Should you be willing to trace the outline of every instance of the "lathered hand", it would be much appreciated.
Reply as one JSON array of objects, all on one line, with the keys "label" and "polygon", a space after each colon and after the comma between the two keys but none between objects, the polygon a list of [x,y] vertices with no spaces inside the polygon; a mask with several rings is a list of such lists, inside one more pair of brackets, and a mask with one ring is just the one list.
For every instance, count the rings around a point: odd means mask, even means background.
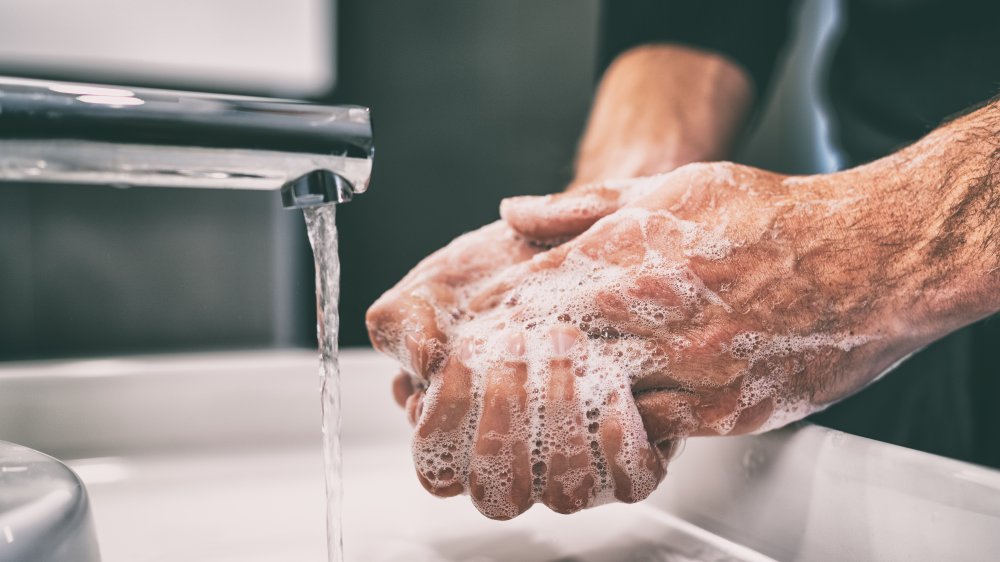
[{"label": "lathered hand", "polygon": [[464,295],[505,268],[529,259],[541,250],[538,246],[529,243],[500,221],[466,234],[422,261],[391,290],[384,295],[368,310],[367,317],[371,341],[376,348],[398,360],[403,368],[393,384],[394,399],[406,410],[411,423],[416,423],[430,373],[439,372],[448,358],[448,347],[453,344],[449,327],[467,318],[469,313],[460,305]]},{"label": "lathered hand", "polygon": [[[451,496],[466,490],[483,513],[496,518],[513,517],[538,501],[564,513],[609,500],[635,501],[648,495],[662,477],[671,452],[685,436],[745,433],[780,426],[857,390],[909,354],[953,330],[1000,310],[1000,229],[997,225],[1000,105],[995,102],[938,129],[914,145],[864,166],[829,175],[789,177],[727,163],[687,165],[663,176],[574,189],[565,195],[507,200],[501,208],[505,221],[461,238],[425,262],[369,310],[369,330],[377,348],[397,358],[413,376],[418,391],[409,399],[416,428],[413,450],[419,478],[432,493]],[[400,398],[415,390],[409,377],[396,386]]]},{"label": "lathered hand", "polygon": [[[514,199],[503,206],[506,221],[524,234],[537,235],[533,219],[561,225],[557,234],[572,239],[544,252],[504,237],[520,250],[515,260],[481,247],[477,258],[495,263],[440,294],[409,277],[374,306],[368,319],[375,345],[407,365],[427,389],[422,407],[409,409],[417,427],[413,450],[420,479],[432,493],[446,496],[468,491],[481,511],[494,518],[512,518],[538,501],[562,513],[613,500],[634,501],[645,498],[662,478],[672,450],[688,435],[731,434],[767,429],[795,420],[863,385],[908,351],[885,338],[884,305],[870,290],[881,269],[856,255],[863,242],[843,225],[864,218],[870,201],[826,177],[790,178],[731,164],[701,164],[637,181],[578,189],[564,196]],[[431,261],[462,254],[468,242],[461,238]],[[559,213],[569,208],[574,220],[558,220]],[[410,305],[417,292],[421,307]]]},{"label": "lathered hand", "polygon": [[[584,366],[584,377],[615,375],[619,383],[628,385],[652,443],[675,442],[689,435],[736,434],[769,429],[789,423],[860,388],[918,346],[905,332],[911,327],[899,321],[897,287],[889,282],[897,272],[880,264],[901,256],[892,242],[899,226],[881,217],[886,195],[860,182],[867,176],[858,172],[791,178],[729,163],[687,165],[670,174],[620,183],[615,187],[596,186],[554,196],[511,198],[502,206],[505,220],[524,235],[567,236],[572,240],[504,274],[503,278],[473,300],[508,308],[511,319],[546,317],[574,327],[588,338],[572,361]],[[574,208],[574,223],[553,221],[550,216],[559,208]],[[534,295],[553,295],[554,307]],[[605,201],[604,205],[585,205],[587,199]]]}]

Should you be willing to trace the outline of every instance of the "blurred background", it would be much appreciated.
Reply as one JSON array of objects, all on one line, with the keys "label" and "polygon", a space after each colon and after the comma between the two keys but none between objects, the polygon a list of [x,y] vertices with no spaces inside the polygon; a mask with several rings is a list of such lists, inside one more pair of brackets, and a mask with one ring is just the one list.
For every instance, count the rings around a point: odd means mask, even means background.
[{"label": "blurred background", "polygon": [[[596,0],[510,0],[503,2],[352,0],[86,0],[0,0],[0,75],[300,98],[321,102],[362,104],[372,107],[377,151],[371,190],[338,210],[343,269],[341,345],[368,345],[362,317],[367,306],[425,256],[459,234],[498,219],[497,206],[502,196],[559,191],[570,178],[576,139],[582,130],[596,81],[600,3]],[[311,263],[301,212],[283,210],[273,193],[154,189],[119,190],[101,187],[5,186],[0,190],[0,360],[218,349],[315,346]],[[836,166],[815,94],[837,26],[837,3],[832,0],[804,0],[799,8],[795,55],[787,59],[752,136],[746,139],[737,159],[786,172],[824,171]]]},{"label": "blurred background", "polygon": [[[571,178],[574,155],[598,79],[602,5],[617,0],[0,0],[0,76],[7,76],[302,99],[318,103],[371,106],[376,152],[370,190],[337,209],[342,267],[341,347],[368,347],[363,315],[372,302],[423,258],[455,237],[498,219],[498,203],[503,196],[559,192]],[[260,447],[268,482],[286,460],[269,448],[318,443],[315,403],[314,352],[186,355],[182,352],[219,350],[316,349],[314,275],[302,212],[283,209],[276,192],[2,184],[0,188],[0,377],[14,380],[0,392],[0,435],[60,456],[126,457],[137,453]],[[915,530],[942,529],[960,537],[988,535],[990,475],[964,469],[943,479],[929,461],[812,429],[727,443],[716,461],[693,464],[676,497],[724,513],[723,528],[739,542],[761,530],[765,519],[797,552],[829,530],[836,538],[822,543],[877,551],[896,536],[909,539]],[[947,351],[928,361],[907,363],[893,375],[809,419],[828,428],[978,463],[999,466],[995,399],[1000,383],[993,358],[973,355],[999,338],[996,324],[990,332],[952,336],[934,345]],[[829,125],[823,83],[842,28],[845,0],[796,0],[791,39],[733,160],[784,173],[826,173],[842,166]],[[160,520],[177,520],[202,533],[206,517],[242,527],[247,519],[212,510],[237,497],[254,504],[248,515],[292,512],[272,506],[301,497],[236,475],[234,467],[199,463],[168,465],[180,481],[196,482],[194,496],[153,471],[153,517],[145,518],[138,507],[152,497],[125,472],[120,500],[103,504],[125,506],[110,526],[145,553],[156,539],[198,534],[164,533]],[[365,422],[357,440],[404,428],[403,420],[373,421],[389,403],[388,376],[365,352],[345,354],[346,371],[369,376],[345,377],[345,417]],[[852,501],[864,508],[858,517],[842,517]],[[159,355],[121,362],[114,358],[139,354]],[[724,486],[694,487],[688,482],[725,482]],[[275,529],[300,526],[294,516]],[[240,540],[241,553],[260,544]],[[964,371],[976,385],[951,377]],[[94,459],[114,469],[118,459]]]}]

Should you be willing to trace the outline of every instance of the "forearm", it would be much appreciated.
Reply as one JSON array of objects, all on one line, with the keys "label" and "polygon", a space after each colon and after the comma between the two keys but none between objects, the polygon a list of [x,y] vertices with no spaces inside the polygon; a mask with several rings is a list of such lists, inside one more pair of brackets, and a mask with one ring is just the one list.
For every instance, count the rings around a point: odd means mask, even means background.
[{"label": "forearm", "polygon": [[574,184],[583,184],[605,179],[621,179],[665,172],[687,163],[725,158],[744,122],[753,98],[752,86],[744,71],[726,58],[706,52],[673,45],[650,45],[628,51],[616,59],[602,78],[579,149]]},{"label": "forearm", "polygon": [[[890,156],[859,169],[880,185],[887,186],[887,201],[896,208],[883,210],[888,226],[909,235],[893,235],[907,250],[899,254],[892,267],[899,268],[899,277],[905,277],[905,303],[911,327],[923,336],[933,339],[1000,310],[1000,102],[995,100],[984,107],[940,127],[916,143]],[[884,229],[883,237],[892,236],[889,229]]]}]

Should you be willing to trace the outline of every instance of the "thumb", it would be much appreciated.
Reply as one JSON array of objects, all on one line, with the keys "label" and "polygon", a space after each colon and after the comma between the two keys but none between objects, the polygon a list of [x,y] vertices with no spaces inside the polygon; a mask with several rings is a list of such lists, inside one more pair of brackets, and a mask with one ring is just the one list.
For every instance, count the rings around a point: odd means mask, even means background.
[{"label": "thumb", "polygon": [[501,217],[515,231],[525,237],[541,241],[575,237],[588,229],[600,219],[615,212],[625,205],[652,192],[669,181],[673,176],[669,172],[656,175],[606,181],[572,187],[562,193],[552,195],[511,197],[503,200],[500,206]]},{"label": "thumb", "polygon": [[600,219],[618,210],[622,204],[622,190],[616,187],[598,186],[586,186],[559,194],[540,196],[523,196],[504,199],[500,206],[501,217],[511,228],[523,236],[539,241],[573,237],[583,232]]},{"label": "thumb", "polygon": [[664,441],[673,442],[683,439],[698,430],[699,422],[695,409],[698,401],[693,395],[682,392],[672,391],[654,391],[640,394],[635,399],[635,403],[647,433],[647,438],[653,445],[657,445]]}]

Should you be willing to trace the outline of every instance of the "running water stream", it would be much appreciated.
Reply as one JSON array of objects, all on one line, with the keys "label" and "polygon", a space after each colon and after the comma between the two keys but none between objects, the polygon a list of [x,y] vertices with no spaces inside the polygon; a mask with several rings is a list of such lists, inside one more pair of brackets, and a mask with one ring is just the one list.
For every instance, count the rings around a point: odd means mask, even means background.
[{"label": "running water stream", "polygon": [[340,269],[335,221],[335,204],[305,208],[304,213],[315,261],[317,301],[317,326],[320,354],[320,377],[323,444],[327,502],[327,549],[329,562],[343,562],[342,517],[342,461],[340,440],[341,424],[340,379],[337,344],[339,327],[338,303],[339,297],[339,273]]}]

